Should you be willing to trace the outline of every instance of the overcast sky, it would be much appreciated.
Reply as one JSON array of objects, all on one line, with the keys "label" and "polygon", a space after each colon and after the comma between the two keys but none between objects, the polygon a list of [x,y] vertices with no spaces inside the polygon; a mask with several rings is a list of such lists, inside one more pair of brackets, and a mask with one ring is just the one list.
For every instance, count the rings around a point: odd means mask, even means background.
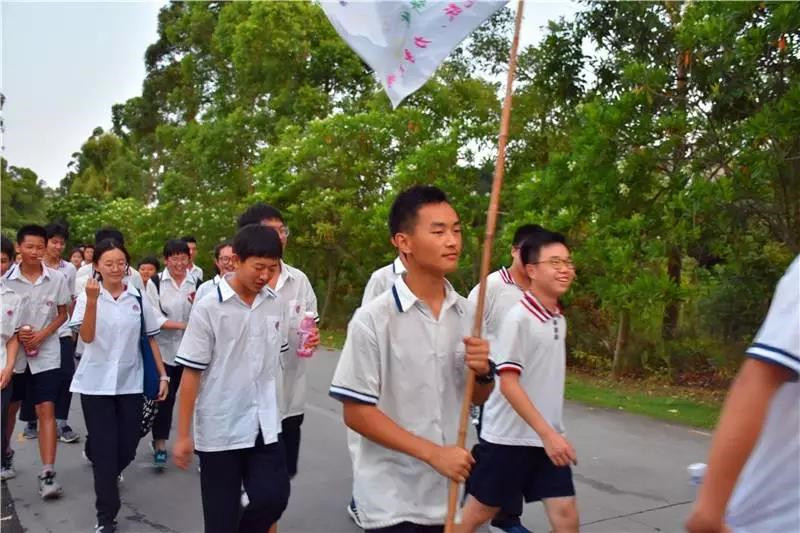
[{"label": "overcast sky", "polygon": [[[72,153],[77,151],[96,126],[111,127],[111,106],[140,94],[144,72],[144,50],[157,38],[157,14],[164,1],[142,2],[113,1],[109,2],[17,2],[1,0],[0,13],[2,20],[2,66],[0,82],[6,101],[3,112],[5,121],[4,156],[11,165],[31,168],[51,186],[56,186],[66,172]],[[570,2],[528,2],[521,37],[522,45],[538,42],[547,20],[573,16],[579,6]]]}]

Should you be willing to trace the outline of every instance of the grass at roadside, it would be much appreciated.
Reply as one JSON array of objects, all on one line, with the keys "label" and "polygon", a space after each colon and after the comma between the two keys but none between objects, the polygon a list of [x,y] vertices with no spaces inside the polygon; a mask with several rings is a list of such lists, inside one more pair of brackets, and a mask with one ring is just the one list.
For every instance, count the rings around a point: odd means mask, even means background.
[{"label": "grass at roadside", "polygon": [[[640,381],[629,379],[617,381],[604,376],[596,376],[568,368],[565,393],[567,399],[594,406],[615,409],[631,413],[644,415],[671,422],[707,429],[713,428],[717,420],[725,391],[707,391],[702,389],[674,386],[651,380]],[[321,333],[321,344],[327,348],[339,350],[343,346],[346,332],[342,329],[324,329]]]}]

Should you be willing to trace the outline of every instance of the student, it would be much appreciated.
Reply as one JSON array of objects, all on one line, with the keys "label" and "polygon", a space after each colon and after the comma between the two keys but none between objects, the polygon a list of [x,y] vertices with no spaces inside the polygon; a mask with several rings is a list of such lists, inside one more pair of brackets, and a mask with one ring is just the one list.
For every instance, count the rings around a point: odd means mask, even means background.
[{"label": "student", "polygon": [[800,532],[800,381],[800,255],[794,260],[778,283],[767,315],[753,342],[746,352],[747,357],[728,394],[712,441],[707,469],[696,503],[686,526],[689,533],[753,532]]},{"label": "student", "polygon": [[[306,313],[313,313],[317,321],[317,301],[312,287],[306,275],[300,270],[287,264],[281,259],[279,263],[279,275],[270,279],[270,286],[289,306],[288,325],[289,350],[282,359],[282,379],[280,412],[282,413],[282,441],[286,448],[287,467],[291,479],[297,474],[300,443],[306,396],[306,371],[307,359],[296,356],[299,341],[298,328]],[[280,212],[273,207],[262,203],[256,203],[240,216],[238,223],[240,228],[250,224],[258,224],[275,229],[279,236],[284,252],[287,245],[289,230]],[[310,342],[318,343],[318,331],[314,331]]]},{"label": "student", "polygon": [[[86,250],[85,254],[87,258],[84,265],[78,271],[76,275],[75,290],[75,297],[83,293],[87,280],[94,276],[94,264],[92,260],[96,244],[105,239],[111,239],[123,246],[125,245],[124,236],[119,230],[113,227],[105,227],[95,232],[95,245],[86,245]],[[143,292],[145,290],[143,281],[137,270],[128,266],[124,283],[133,285],[136,288]],[[82,342],[78,342],[78,347],[82,346]]]},{"label": "student", "polygon": [[234,271],[233,260],[233,249],[230,241],[225,241],[216,245],[214,249],[215,267],[217,273],[214,278],[203,283],[198,288],[195,297],[195,302],[199,302],[203,297],[216,291],[216,288],[219,284],[223,276]]},{"label": "student", "polygon": [[564,436],[563,411],[566,353],[565,345],[566,323],[559,306],[558,300],[570,287],[575,275],[574,266],[563,235],[541,231],[523,243],[519,253],[529,279],[529,290],[504,318],[493,350],[500,379],[500,387],[485,404],[480,443],[475,454],[477,461],[467,488],[468,495],[457,532],[471,533],[494,516],[500,508],[524,496],[526,501],[543,501],[553,532],[578,532],[578,515],[570,464],[577,464],[575,450]]},{"label": "student", "polygon": [[[2,439],[2,467],[0,471],[0,477],[3,481],[16,477],[16,472],[13,467],[13,452],[10,447],[10,438],[14,427],[9,425],[9,410],[13,385],[14,368],[18,352],[19,344],[17,335],[20,325],[21,300],[17,294],[7,287],[4,278],[0,277],[0,308],[1,316],[0,339],[2,343],[0,361],[0,387],[1,391],[0,414],[2,418],[0,425],[0,431]],[[11,266],[11,259],[14,255],[14,247],[12,241],[3,235],[0,239],[2,243],[0,247],[0,276],[4,276]],[[12,424],[14,419],[10,417]]]},{"label": "student", "polygon": [[[372,273],[364,290],[361,306],[365,305],[387,290],[391,289],[398,277],[405,273],[406,269],[402,256],[398,255],[391,263],[380,268]],[[393,237],[391,242],[395,243]]]},{"label": "student", "polygon": [[118,485],[118,477],[134,458],[140,437],[143,402],[144,370],[140,342],[143,324],[161,380],[157,400],[164,400],[168,392],[169,379],[161,359],[158,346],[154,339],[163,321],[137,288],[124,283],[130,259],[125,247],[110,238],[96,244],[94,265],[96,276],[86,282],[85,291],[78,298],[70,325],[78,330],[85,348],[69,390],[81,394],[81,403],[87,429],[92,439],[87,451],[93,470],[97,520],[96,533],[108,533],[116,530],[116,516],[121,506]]},{"label": "student", "polygon": [[[201,492],[206,533],[264,533],[278,521],[288,502],[289,484],[285,452],[279,438],[281,430],[278,397],[281,352],[288,351],[286,305],[268,283],[279,275],[282,246],[278,235],[273,229],[257,225],[248,225],[238,231],[233,242],[235,273],[225,275],[212,295],[197,302],[175,360],[185,367],[180,392],[177,438],[173,450],[174,462],[181,468],[187,468],[194,450],[200,458]],[[243,484],[251,502],[240,513],[240,491]],[[194,440],[189,433],[193,424]]]},{"label": "student", "polygon": [[[59,441],[66,443],[75,443],[81,438],[68,424],[68,419],[72,396],[69,389],[75,367],[73,333],[67,321],[59,329],[59,336],[61,356],[61,368],[63,379],[55,407],[55,413]],[[70,294],[74,294],[76,271],[75,267],[69,262],[62,259],[63,250],[69,237],[68,229],[64,225],[57,223],[51,223],[44,227],[48,236],[44,260],[46,266],[63,274],[67,282],[67,286]]]},{"label": "student", "polygon": [[[82,266],[89,265],[93,265],[93,258],[95,250],[95,244],[88,243],[84,245],[83,254],[83,261]],[[96,243],[98,242],[97,237],[94,242]]]},{"label": "student", "polygon": [[203,270],[195,264],[195,258],[197,254],[197,242],[194,236],[188,235],[180,238],[189,246],[190,252],[188,271],[190,275],[194,277],[197,285],[200,285],[203,281]]},{"label": "student", "polygon": [[72,264],[76,271],[82,266],[83,260],[83,253],[81,249],[75,247],[70,254],[69,262]]},{"label": "student", "polygon": [[159,304],[159,282],[158,273],[161,268],[160,262],[154,256],[147,256],[139,261],[137,265],[137,269],[145,286],[145,292],[151,304],[154,308],[158,308]]},{"label": "student", "polygon": [[181,379],[183,367],[175,362],[176,355],[190,315],[196,291],[195,279],[188,271],[190,260],[190,249],[185,241],[174,239],[166,242],[163,251],[166,269],[159,275],[159,307],[165,320],[161,327],[162,331],[157,340],[170,383],[170,393],[166,400],[160,404],[153,423],[151,448],[153,452],[153,465],[159,469],[167,466],[167,453],[166,442],[171,428],[175,398]]},{"label": "student", "polygon": [[[486,295],[484,305],[485,336],[490,339],[496,339],[499,334],[500,327],[507,317],[509,312],[520,300],[528,289],[529,281],[525,266],[519,254],[522,243],[544,231],[541,226],[534,224],[525,224],[516,229],[512,239],[511,254],[512,261],[510,267],[503,267],[487,276]],[[521,495],[499,511],[491,523],[492,528],[508,533],[530,533],[521,523],[521,517],[523,510],[523,499]],[[477,304],[479,289],[477,284],[470,293],[468,298],[472,303]],[[482,412],[484,408],[478,408],[477,431],[480,436]]]},{"label": "student", "polygon": [[32,399],[39,424],[39,449],[42,462],[42,471],[39,477],[39,492],[44,500],[60,496],[62,489],[55,479],[55,462],[57,437],[55,415],[55,405],[62,380],[60,345],[57,332],[67,317],[67,305],[71,304],[72,298],[63,275],[45,266],[42,261],[46,249],[47,233],[43,227],[34,224],[21,227],[17,234],[18,248],[22,256],[22,262],[15,268],[10,269],[5,276],[6,283],[23,301],[20,321],[21,325],[18,336],[26,356],[28,366],[24,379],[28,382],[26,394]]},{"label": "student", "polygon": [[358,434],[354,467],[354,495],[363,527],[370,531],[403,532],[442,531],[445,519],[448,479],[464,482],[474,461],[469,452],[451,444],[456,442],[466,367],[478,375],[472,402],[481,405],[492,391],[494,377],[487,340],[469,337],[474,317],[474,306],[455,292],[444,276],[456,270],[462,246],[460,219],[441,190],[430,186],[415,186],[399,194],[390,210],[389,225],[398,249],[406,260],[407,273],[398,279],[391,289],[357,310],[349,325],[346,342],[332,380],[330,395],[343,402],[344,423]]}]

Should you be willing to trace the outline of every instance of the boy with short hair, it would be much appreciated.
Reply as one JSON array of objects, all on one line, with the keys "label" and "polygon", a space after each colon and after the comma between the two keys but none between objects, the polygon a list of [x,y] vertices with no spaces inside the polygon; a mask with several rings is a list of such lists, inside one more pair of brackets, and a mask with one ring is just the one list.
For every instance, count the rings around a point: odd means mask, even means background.
[{"label": "boy with short hair", "polygon": [[[289,482],[284,449],[279,440],[281,430],[278,391],[281,353],[288,350],[286,306],[268,283],[279,274],[282,246],[278,235],[273,229],[257,225],[248,225],[238,231],[233,241],[235,273],[224,276],[214,293],[198,302],[191,315],[175,361],[185,367],[180,392],[178,435],[173,451],[174,462],[181,468],[187,468],[195,449],[200,458],[202,499],[206,533],[265,532],[279,519],[288,502]],[[240,514],[240,491],[243,484],[249,496],[249,504]],[[194,439],[189,435],[194,415]]]},{"label": "boy with short hair", "polygon": [[18,248],[23,261],[5,275],[5,283],[23,299],[20,321],[22,325],[18,335],[26,356],[28,366],[24,378],[27,382],[27,392],[32,398],[39,423],[39,443],[40,455],[43,465],[39,481],[39,492],[43,499],[57,498],[63,491],[55,479],[55,462],[57,437],[55,415],[55,404],[62,381],[60,345],[57,332],[67,317],[67,306],[73,300],[63,275],[45,266],[42,261],[46,249],[47,233],[43,227],[36,225],[28,225],[21,227],[17,234]]},{"label": "boy with short hair", "polygon": [[[56,402],[55,412],[59,441],[66,443],[73,443],[79,441],[80,437],[68,424],[68,419],[72,396],[69,388],[75,369],[73,332],[66,321],[61,327],[58,332],[60,344],[61,358],[61,369],[64,380]],[[47,233],[47,242],[44,260],[45,265],[63,274],[67,282],[67,286],[74,299],[76,270],[73,264],[61,258],[69,235],[67,227],[59,223],[51,223],[44,227]]]},{"label": "boy with short hair", "polygon": [[687,526],[689,533],[721,533],[729,531],[758,533],[800,531],[800,381],[800,256],[797,256],[778,283],[767,315],[753,342],[746,352],[747,357],[728,394],[712,441],[707,470]]},{"label": "boy with short hair", "polygon": [[157,309],[159,305],[159,281],[158,274],[161,268],[160,263],[156,257],[152,256],[147,256],[138,261],[137,265],[137,269],[145,286],[145,293],[152,306]]},{"label": "boy with short hair", "polygon": [[551,525],[556,533],[578,531],[578,515],[570,464],[576,464],[575,450],[563,435],[565,430],[562,419],[566,360],[565,338],[566,324],[558,302],[574,280],[574,266],[563,235],[542,231],[525,241],[519,252],[529,279],[529,289],[505,317],[493,350],[500,379],[500,389],[492,394],[485,406],[479,444],[476,452],[477,462],[467,488],[468,496],[457,531],[471,533],[492,518],[502,506],[513,504],[522,494],[527,502],[542,500]]},{"label": "boy with short hair", "polygon": [[197,253],[197,242],[194,236],[188,235],[180,238],[183,241],[188,245],[190,251],[188,273],[194,277],[195,281],[198,286],[203,282],[203,270],[195,264],[195,260]]},{"label": "boy with short hair", "polygon": [[469,452],[451,444],[456,441],[467,367],[478,375],[472,401],[481,405],[492,391],[494,379],[487,340],[471,337],[475,308],[456,292],[444,277],[457,269],[462,246],[461,225],[457,214],[441,190],[431,186],[416,186],[400,193],[393,203],[389,218],[390,231],[406,263],[407,273],[397,280],[391,289],[357,310],[349,325],[346,342],[332,380],[329,395],[343,402],[344,423],[359,435],[354,458],[354,493],[362,526],[370,532],[441,532],[445,521],[448,480],[464,482],[474,462]]},{"label": "boy with short hair", "polygon": [[[20,313],[21,301],[18,295],[6,285],[4,278],[0,277],[0,297],[2,326],[0,332],[0,338],[2,354],[0,358],[0,386],[1,391],[0,413],[2,417],[0,424],[0,437],[2,437],[2,445],[0,478],[4,481],[15,477],[16,473],[13,467],[13,452],[10,447],[10,439],[13,429],[14,416],[9,416],[9,410],[13,388],[14,369],[19,347],[19,343],[17,335],[20,325]],[[11,266],[12,259],[15,254],[13,243],[4,234],[1,238],[0,253],[0,276],[4,276]]]},{"label": "boy with short hair", "polygon": [[188,272],[191,254],[189,246],[184,240],[172,239],[166,242],[163,249],[165,268],[159,276],[159,292],[157,308],[166,320],[161,327],[161,333],[156,338],[167,375],[169,390],[166,400],[160,403],[153,423],[151,448],[153,452],[153,465],[160,470],[167,466],[167,453],[166,442],[169,437],[176,394],[181,380],[183,367],[176,362],[177,352],[190,316],[197,288],[195,277]]},{"label": "boy with short hair", "polygon": [[[316,321],[320,320],[317,314],[317,300],[309,279],[301,270],[285,263],[282,258],[279,262],[279,274],[270,280],[270,286],[288,305],[288,330],[289,348],[282,358],[283,374],[280,391],[280,397],[282,418],[282,441],[286,449],[287,468],[291,479],[297,474],[300,443],[306,396],[306,371],[307,359],[296,355],[299,342],[298,328],[306,313],[313,313]],[[284,253],[288,242],[289,230],[281,213],[274,207],[258,202],[252,206],[239,217],[238,224],[240,228],[253,224],[257,224],[273,228],[278,233]],[[318,330],[311,335],[311,341],[318,343]]]}]

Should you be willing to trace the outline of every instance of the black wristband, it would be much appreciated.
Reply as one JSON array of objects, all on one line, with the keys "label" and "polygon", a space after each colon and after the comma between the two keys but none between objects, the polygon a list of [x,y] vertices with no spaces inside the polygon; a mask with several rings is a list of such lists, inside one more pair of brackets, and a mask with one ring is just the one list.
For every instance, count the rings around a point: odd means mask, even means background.
[{"label": "black wristband", "polygon": [[475,380],[477,384],[485,385],[493,383],[495,379],[496,371],[496,367],[495,363],[491,360],[489,360],[489,372],[483,375],[478,375]]}]

